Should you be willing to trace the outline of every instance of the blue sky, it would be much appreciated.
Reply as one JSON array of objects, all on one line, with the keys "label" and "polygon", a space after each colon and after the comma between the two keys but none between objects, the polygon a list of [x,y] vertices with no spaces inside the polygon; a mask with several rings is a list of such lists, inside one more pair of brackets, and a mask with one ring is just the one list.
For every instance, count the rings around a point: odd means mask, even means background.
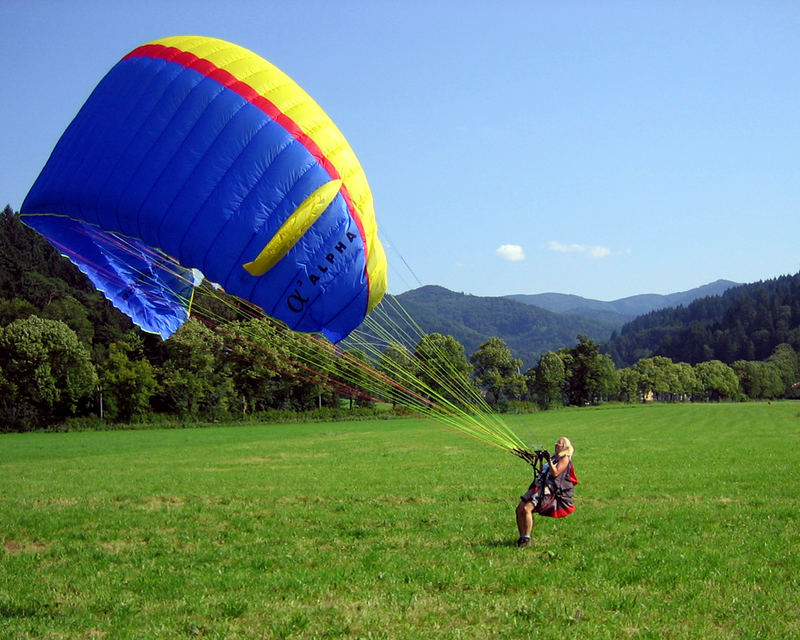
[{"label": "blue sky", "polygon": [[138,45],[167,35],[200,34],[223,38],[249,48],[283,69],[316,99],[346,135],[367,173],[390,263],[390,291],[398,293],[425,283],[477,295],[558,292],[605,300],[637,294],[679,292],[721,278],[747,283],[800,271],[800,81],[800,2],[585,1],[521,2],[339,0],[335,2],[80,1],[2,0],[0,7],[2,117],[0,124],[0,203],[18,209],[57,140],[98,81],[122,56]]}]

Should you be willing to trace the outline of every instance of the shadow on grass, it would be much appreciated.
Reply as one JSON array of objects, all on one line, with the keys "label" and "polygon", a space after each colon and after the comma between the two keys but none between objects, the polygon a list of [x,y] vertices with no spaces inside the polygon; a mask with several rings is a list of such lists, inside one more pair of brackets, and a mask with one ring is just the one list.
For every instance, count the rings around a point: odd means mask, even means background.
[{"label": "shadow on grass", "polygon": [[501,548],[503,547],[516,548],[518,536],[513,538],[493,539],[485,540],[481,542],[475,542],[470,546],[477,547],[482,547]]}]

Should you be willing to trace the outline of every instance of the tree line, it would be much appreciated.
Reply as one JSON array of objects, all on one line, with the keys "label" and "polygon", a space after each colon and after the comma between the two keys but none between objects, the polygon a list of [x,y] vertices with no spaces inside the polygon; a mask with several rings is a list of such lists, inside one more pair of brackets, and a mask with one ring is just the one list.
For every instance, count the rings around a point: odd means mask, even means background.
[{"label": "tree line", "polygon": [[[393,401],[384,377],[374,371],[390,373],[402,365],[408,372],[403,381],[417,380],[419,390],[434,390],[445,397],[451,391],[434,372],[446,369],[479,388],[489,404],[499,411],[529,409],[534,403],[540,407],[592,405],[608,401],[711,401],[797,397],[798,355],[789,345],[779,345],[766,361],[738,361],[730,366],[716,360],[690,365],[659,356],[644,359],[620,371],[590,338],[580,335],[575,346],[544,353],[536,365],[523,373],[504,340],[492,337],[467,358],[463,347],[452,337],[434,333],[422,337],[412,352],[393,344],[373,363],[357,349],[338,352],[332,345],[295,336],[264,318],[230,322],[213,329],[192,318],[155,352],[148,353],[140,333],[132,329],[101,351],[93,351],[66,322],[29,315],[0,328],[0,410],[3,431],[23,431],[45,427],[75,416],[101,416],[105,421],[128,422],[154,414],[187,420],[233,419],[272,410],[297,412],[342,408],[373,408],[375,400]],[[310,345],[319,351],[309,358]]]},{"label": "tree line", "polygon": [[330,411],[371,409],[376,400],[393,401],[387,387],[362,364],[385,373],[402,366],[422,389],[436,389],[441,382],[432,372],[444,367],[477,386],[490,405],[501,411],[564,405],[580,406],[608,401],[705,401],[800,397],[798,354],[792,343],[778,343],[763,360],[740,359],[728,364],[716,359],[690,364],[659,355],[646,357],[619,369],[610,355],[585,335],[579,335],[575,345],[542,354],[537,364],[523,373],[520,362],[501,338],[489,338],[469,355],[456,339],[436,333],[424,336],[409,349],[393,344],[373,361],[359,349],[338,350],[325,342],[303,340],[266,319],[241,320],[215,299],[204,301],[204,306],[220,305],[213,315],[221,320],[215,328],[191,319],[168,341],[142,332],[114,309],[67,260],[59,256],[40,236],[20,223],[16,214],[7,207],[0,218],[0,431],[21,431],[46,427],[73,417],[101,416],[104,421],[128,422],[166,415],[182,420],[235,418],[267,411]]},{"label": "tree line", "polygon": [[800,362],[797,352],[788,344],[780,344],[765,361],[738,360],[730,365],[718,360],[709,360],[692,365],[685,362],[676,362],[665,356],[645,357],[629,367],[617,369],[609,355],[600,352],[600,347],[584,336],[579,336],[576,347],[543,354],[538,364],[528,374],[536,401],[545,406],[556,404],[585,405],[613,399],[626,402],[665,401],[682,401],[757,400],[800,397]]}]

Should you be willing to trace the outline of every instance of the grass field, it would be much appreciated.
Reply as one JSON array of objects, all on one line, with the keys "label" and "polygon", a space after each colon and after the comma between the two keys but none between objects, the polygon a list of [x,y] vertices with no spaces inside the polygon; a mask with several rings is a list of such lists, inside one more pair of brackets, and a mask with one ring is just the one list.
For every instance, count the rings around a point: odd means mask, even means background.
[{"label": "grass field", "polygon": [[665,405],[564,410],[507,418],[522,437],[534,435],[550,448],[557,437],[567,434],[576,446],[577,511],[565,520],[535,519],[533,547],[517,550],[513,507],[529,482],[529,468],[511,455],[422,421],[404,420],[305,425],[0,436],[0,638],[545,638],[800,638],[800,402],[765,404]]}]

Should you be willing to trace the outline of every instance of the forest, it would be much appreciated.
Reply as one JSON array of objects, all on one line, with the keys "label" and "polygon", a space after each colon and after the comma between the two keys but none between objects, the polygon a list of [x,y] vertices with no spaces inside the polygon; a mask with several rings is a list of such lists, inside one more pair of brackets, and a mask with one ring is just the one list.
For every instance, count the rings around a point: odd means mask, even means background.
[{"label": "forest", "polygon": [[[0,431],[105,427],[118,424],[191,424],[195,421],[273,419],[328,419],[360,412],[391,414],[392,408],[375,377],[353,370],[353,363],[369,359],[355,348],[336,349],[320,341],[313,371],[297,360],[298,338],[265,317],[243,317],[220,297],[202,301],[214,322],[191,319],[168,341],[141,331],[103,297],[73,265],[7,207],[0,213]],[[427,334],[410,350],[392,345],[371,368],[386,372],[389,360],[423,379],[418,363],[435,357],[478,389],[495,410],[515,412],[614,401],[731,401],[800,397],[800,274],[734,289],[724,295],[695,301],[689,305],[647,314],[624,326],[607,344],[600,344],[581,332],[571,338],[575,344],[539,352],[537,362],[526,369],[509,344],[515,340],[496,336],[468,349],[434,325],[422,324]],[[493,327],[501,327],[502,321],[488,318]]]},{"label": "forest", "polygon": [[780,344],[788,344],[796,351],[800,351],[800,273],[732,288],[723,295],[701,298],[688,305],[654,311],[636,318],[614,333],[604,348],[618,366],[629,366],[644,357],[661,356],[692,364],[715,359],[729,364],[740,360],[759,361],[767,359]]}]

